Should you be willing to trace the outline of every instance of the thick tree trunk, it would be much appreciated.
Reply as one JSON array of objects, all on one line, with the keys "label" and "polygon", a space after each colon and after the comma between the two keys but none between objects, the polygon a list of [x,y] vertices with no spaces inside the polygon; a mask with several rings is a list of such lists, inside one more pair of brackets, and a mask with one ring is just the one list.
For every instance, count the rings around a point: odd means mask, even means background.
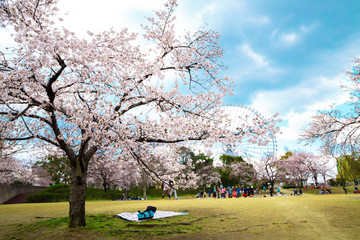
[{"label": "thick tree trunk", "polygon": [[81,172],[81,176],[77,176],[76,172],[76,168],[72,168],[71,175],[71,182],[70,197],[69,201],[70,205],[69,216],[69,227],[71,228],[82,227],[86,226],[85,213],[85,209],[86,189],[87,185],[86,184],[87,177],[87,173],[83,171]]}]

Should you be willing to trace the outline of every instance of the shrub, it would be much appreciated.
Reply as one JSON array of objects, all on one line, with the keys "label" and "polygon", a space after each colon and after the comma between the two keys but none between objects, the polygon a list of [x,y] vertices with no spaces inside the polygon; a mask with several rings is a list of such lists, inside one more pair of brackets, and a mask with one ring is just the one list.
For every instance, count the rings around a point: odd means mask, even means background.
[{"label": "shrub", "polygon": [[61,184],[59,185],[51,186],[36,193],[30,194],[27,195],[25,201],[26,203],[30,203],[51,202],[69,201],[70,186],[68,185]]},{"label": "shrub", "polygon": [[[26,195],[25,203],[53,202],[68,201],[70,193],[70,185],[60,184],[51,186],[43,190],[36,193]],[[86,193],[86,200],[112,200],[121,198],[122,194],[119,190],[109,190],[105,193],[103,189],[91,188],[93,187],[88,187]]]}]

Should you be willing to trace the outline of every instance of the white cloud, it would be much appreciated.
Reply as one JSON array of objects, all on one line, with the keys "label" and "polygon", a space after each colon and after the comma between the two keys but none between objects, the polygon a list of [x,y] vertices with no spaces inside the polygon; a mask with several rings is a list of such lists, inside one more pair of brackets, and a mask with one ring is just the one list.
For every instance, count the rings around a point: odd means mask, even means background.
[{"label": "white cloud", "polygon": [[302,40],[305,36],[305,35],[309,34],[315,30],[319,24],[317,23],[312,23],[314,24],[306,25],[300,25],[296,30],[289,32],[280,32],[279,34],[279,29],[277,29],[273,30],[270,36],[273,39],[277,40],[276,38],[278,35],[278,40],[283,44],[286,46],[294,45],[295,44]]},{"label": "white cloud", "polygon": [[345,103],[348,99],[348,93],[341,90],[339,85],[342,79],[345,79],[345,75],[339,75],[331,79],[323,77],[312,77],[311,80],[305,81],[291,87],[280,90],[276,90],[262,91],[255,94],[251,101],[251,106],[255,109],[262,113],[265,117],[269,117],[278,111],[279,116],[284,122],[281,127],[282,134],[277,135],[278,144],[280,149],[286,146],[290,147],[290,150],[303,149],[314,152],[319,151],[318,147],[313,148],[309,147],[304,147],[303,144],[298,145],[298,140],[303,130],[307,128],[312,116],[315,115],[318,110],[327,109],[332,103],[338,106]]},{"label": "white cloud", "polygon": [[265,57],[257,53],[247,44],[244,44],[240,46],[240,48],[243,54],[244,54],[248,57],[259,67],[263,67],[268,65],[268,61],[266,61]]},{"label": "white cloud", "polygon": [[295,43],[299,40],[299,38],[298,34],[294,33],[285,33],[281,35],[281,42],[282,40],[285,44],[290,45],[294,44]]},{"label": "white cloud", "polygon": [[281,127],[281,130],[282,134],[278,136],[278,140],[293,141],[297,141],[301,132],[308,126],[310,120],[312,115],[315,114],[315,111],[307,111],[302,113],[290,112],[287,117],[288,121],[288,126]]},{"label": "white cloud", "polygon": [[332,79],[321,77],[309,77],[309,80],[301,82],[294,86],[288,88],[277,90],[261,91],[254,95],[255,96],[251,99],[252,107],[261,111],[265,115],[271,115],[276,112],[280,113],[283,118],[288,119],[288,115],[292,112],[304,112],[309,111],[316,112],[316,110],[323,109],[334,103],[337,105],[343,104],[347,98],[347,93],[342,91],[339,86],[341,79],[345,79],[345,75],[338,75]]}]

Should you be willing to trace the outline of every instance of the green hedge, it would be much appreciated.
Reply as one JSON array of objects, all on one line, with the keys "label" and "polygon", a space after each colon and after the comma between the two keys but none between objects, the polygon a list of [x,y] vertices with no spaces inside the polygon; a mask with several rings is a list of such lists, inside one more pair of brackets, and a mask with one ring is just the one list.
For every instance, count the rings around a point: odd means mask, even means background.
[{"label": "green hedge", "polygon": [[[60,185],[51,186],[43,190],[36,193],[30,194],[27,195],[25,201],[27,203],[53,202],[68,201],[70,193],[70,185],[58,184]],[[86,200],[112,200],[121,198],[122,194],[119,190],[109,190],[105,193],[103,189],[91,188],[93,187],[88,187],[86,193]]]},{"label": "green hedge", "polygon": [[[54,202],[68,201],[70,193],[70,185],[59,184],[57,185],[51,186],[36,193],[30,194],[27,195],[25,201],[27,203]],[[123,198],[124,190],[113,190],[111,189],[106,192],[102,189],[90,187],[88,187],[86,193],[86,200],[115,200]],[[153,199],[160,198],[163,192],[161,188],[149,187],[147,190],[147,199]],[[127,196],[132,198],[135,197],[143,197],[143,190],[137,186],[136,188],[132,189],[127,192]],[[178,196],[190,194],[196,194],[202,190],[203,189],[188,189],[184,190],[180,189],[177,192]]]}]

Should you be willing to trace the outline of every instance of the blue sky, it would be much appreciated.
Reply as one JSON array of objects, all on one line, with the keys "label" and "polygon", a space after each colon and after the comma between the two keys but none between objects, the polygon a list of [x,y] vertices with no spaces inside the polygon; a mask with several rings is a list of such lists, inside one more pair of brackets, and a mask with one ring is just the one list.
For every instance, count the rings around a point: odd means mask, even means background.
[{"label": "blue sky", "polygon": [[[179,25],[177,30],[195,30],[207,23],[207,28],[219,31],[221,36],[220,44],[225,51],[223,62],[229,67],[225,73],[236,81],[234,95],[226,98],[224,103],[247,105],[251,106],[267,117],[277,112],[283,120],[282,127],[282,134],[277,136],[279,154],[286,150],[305,150],[317,153],[317,147],[305,147],[297,142],[298,135],[307,125],[310,116],[333,103],[337,105],[343,104],[347,95],[339,89],[339,85],[347,79],[346,72],[352,68],[352,60],[360,55],[360,2],[355,0],[351,1],[323,0],[316,1],[310,0],[291,1],[287,0],[222,0],[179,0],[179,6],[176,12]],[[108,0],[101,1],[89,0],[60,0],[60,11],[69,13],[65,18],[65,23],[68,28],[82,35],[88,30],[97,31],[104,30],[112,26],[118,29],[126,27],[136,32],[141,30],[140,24],[146,23],[145,17],[152,16],[152,10],[160,7],[164,0],[134,0],[130,1]],[[0,30],[0,48],[7,44],[7,32]]]}]

